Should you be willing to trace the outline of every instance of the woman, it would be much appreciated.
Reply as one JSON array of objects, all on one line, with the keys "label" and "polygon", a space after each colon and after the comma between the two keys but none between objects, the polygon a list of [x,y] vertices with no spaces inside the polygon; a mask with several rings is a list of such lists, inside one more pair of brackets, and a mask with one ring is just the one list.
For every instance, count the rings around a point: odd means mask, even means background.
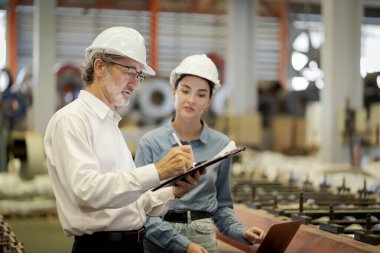
[{"label": "woman", "polygon": [[[207,174],[201,178],[199,185],[172,206],[170,211],[163,217],[149,217],[146,226],[145,250],[152,253],[163,252],[217,252],[216,239],[214,223],[220,232],[233,239],[245,244],[258,243],[262,240],[264,232],[259,228],[255,227],[244,230],[243,226],[233,215],[233,203],[230,191],[231,159],[227,159],[214,166],[207,167]],[[211,104],[211,98],[216,89],[220,87],[216,65],[206,56],[206,54],[189,56],[182,61],[180,65],[173,70],[170,77],[170,83],[173,88],[173,95],[176,113],[172,121],[163,126],[145,134],[140,141],[135,158],[136,165],[141,166],[159,160],[171,148],[177,145],[173,133],[178,136],[182,144],[191,145],[196,162],[212,158],[231,142],[228,137],[221,133],[208,127],[202,119],[202,115],[206,112]]]}]

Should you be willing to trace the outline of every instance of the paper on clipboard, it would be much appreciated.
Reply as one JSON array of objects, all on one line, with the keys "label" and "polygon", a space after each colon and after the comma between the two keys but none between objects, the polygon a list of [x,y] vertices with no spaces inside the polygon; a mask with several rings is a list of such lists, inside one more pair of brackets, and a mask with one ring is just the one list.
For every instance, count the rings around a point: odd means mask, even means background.
[{"label": "paper on clipboard", "polygon": [[182,174],[165,181],[158,186],[152,189],[152,191],[155,191],[165,186],[172,184],[188,175],[190,175],[196,171],[210,166],[218,163],[223,160],[240,152],[245,150],[245,147],[241,148],[236,148],[235,144],[232,140],[224,149],[219,152],[216,156],[209,160],[200,162],[196,164],[195,165],[194,167],[190,169],[186,172]]},{"label": "paper on clipboard", "polygon": [[236,149],[236,146],[234,141],[230,141],[224,149],[222,150],[215,156],[214,157],[215,159],[218,155],[219,156],[227,152],[231,152],[229,151]]}]

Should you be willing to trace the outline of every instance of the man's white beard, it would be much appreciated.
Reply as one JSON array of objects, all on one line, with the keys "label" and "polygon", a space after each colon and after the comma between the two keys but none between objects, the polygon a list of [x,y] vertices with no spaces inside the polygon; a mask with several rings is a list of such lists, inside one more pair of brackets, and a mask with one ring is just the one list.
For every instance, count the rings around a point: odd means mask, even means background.
[{"label": "man's white beard", "polygon": [[122,95],[121,91],[112,79],[110,73],[108,72],[105,77],[106,87],[107,91],[111,94],[112,98],[114,101],[116,107],[123,107],[128,105],[130,101],[130,95],[128,98],[124,98],[123,93]]}]

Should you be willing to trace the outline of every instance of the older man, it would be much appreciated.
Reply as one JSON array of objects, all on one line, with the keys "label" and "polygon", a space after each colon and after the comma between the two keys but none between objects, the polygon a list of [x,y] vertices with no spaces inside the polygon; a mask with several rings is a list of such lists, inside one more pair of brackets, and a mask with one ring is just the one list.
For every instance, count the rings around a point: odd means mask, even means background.
[{"label": "older man", "polygon": [[100,33],[86,50],[82,78],[86,84],[86,88],[80,92],[79,97],[74,101],[55,113],[48,124],[44,140],[49,174],[56,199],[59,218],[66,236],[75,236],[72,253],[90,252],[95,253],[143,252],[144,225],[146,220],[146,215],[163,215],[167,210],[169,204],[186,193],[199,183],[199,173],[183,181],[179,181],[174,187],[166,187],[156,192],[148,191],[159,184],[160,180],[164,180],[184,172],[192,166],[194,161],[191,146],[182,146],[171,149],[163,159],[155,163],[144,166],[145,169],[136,169],[130,152],[118,127],[121,118],[114,108],[121,106],[126,106],[134,92],[145,78],[145,74],[153,75],[156,73],[146,64],[146,51],[143,37],[136,30],[125,27],[112,27]]}]

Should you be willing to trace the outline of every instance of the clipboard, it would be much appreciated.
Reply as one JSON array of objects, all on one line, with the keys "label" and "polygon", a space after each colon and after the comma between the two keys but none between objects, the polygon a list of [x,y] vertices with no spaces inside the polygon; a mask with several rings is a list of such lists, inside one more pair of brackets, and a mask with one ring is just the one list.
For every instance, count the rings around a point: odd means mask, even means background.
[{"label": "clipboard", "polygon": [[190,169],[184,173],[180,175],[174,177],[162,183],[158,186],[152,189],[152,191],[155,191],[165,186],[167,186],[174,183],[179,180],[189,175],[190,175],[199,170],[223,160],[227,158],[235,155],[241,152],[246,150],[245,146],[240,148],[236,148],[226,152],[209,160],[203,161],[197,163]]}]

